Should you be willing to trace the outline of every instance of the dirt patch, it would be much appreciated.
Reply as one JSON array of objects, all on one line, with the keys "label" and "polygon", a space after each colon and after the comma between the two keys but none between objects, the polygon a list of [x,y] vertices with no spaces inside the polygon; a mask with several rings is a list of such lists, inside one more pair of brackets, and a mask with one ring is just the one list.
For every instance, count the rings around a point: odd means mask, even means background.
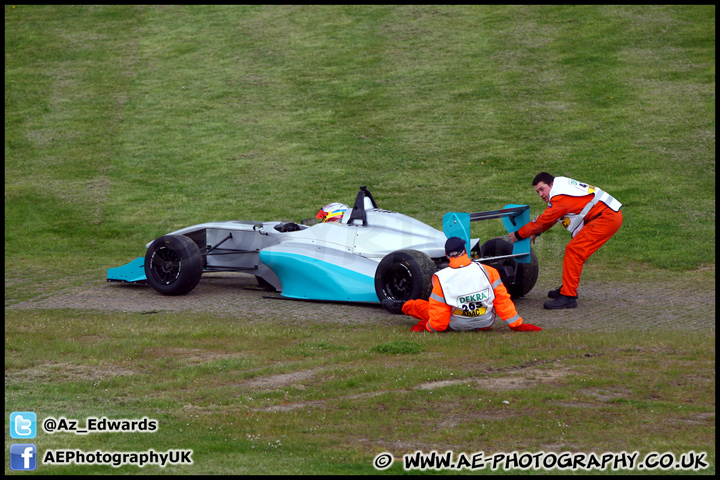
[{"label": "dirt patch", "polygon": [[576,452],[581,451],[583,447],[579,445],[575,444],[567,443],[556,443],[552,444],[541,444],[540,450],[547,452]]},{"label": "dirt patch", "polygon": [[484,412],[471,412],[460,415],[452,414],[448,416],[437,424],[434,428],[435,431],[446,429],[453,429],[461,425],[466,425],[477,422],[490,422],[506,420],[518,412],[508,412],[486,411]]},{"label": "dirt patch", "polygon": [[301,402],[281,402],[280,404],[264,407],[253,408],[254,411],[265,411],[269,412],[288,411],[301,408],[318,407],[325,407],[328,400],[334,401],[340,401],[353,400],[363,398],[367,398],[382,395],[389,392],[387,391],[378,391],[376,392],[371,392],[334,397],[326,399]]},{"label": "dirt patch", "polygon": [[[519,367],[507,371],[511,372],[504,376],[500,376],[477,378],[469,378],[461,380],[446,380],[422,383],[414,387],[413,390],[434,390],[455,385],[468,385],[483,389],[494,391],[503,391],[530,388],[543,384],[550,384],[572,373],[572,368],[558,364],[553,369],[525,368]],[[287,374],[283,374],[260,378],[243,384],[254,388],[271,389],[290,385],[296,382],[313,378],[320,370],[314,369]],[[265,411],[286,411],[309,407],[322,407],[326,406],[326,400],[291,403],[287,402],[267,407],[254,409]],[[382,395],[390,391],[377,391],[331,398],[335,401],[351,400]],[[482,414],[482,419],[488,420],[497,419],[494,412],[490,414]],[[411,391],[402,389],[393,391],[397,393],[407,393]],[[447,426],[452,427],[453,421],[450,417]]]},{"label": "dirt patch", "polygon": [[[250,317],[259,321],[266,319],[291,323],[346,323],[376,325],[391,325],[411,327],[416,322],[410,317],[389,314],[377,304],[347,304],[268,299],[268,293],[257,289],[257,283],[253,275],[230,273],[213,273],[204,275],[198,286],[186,296],[172,297],[160,295],[148,286],[117,283],[100,280],[52,293],[40,294],[32,299],[6,306],[6,309],[48,309],[67,308],[106,312],[166,313],[175,312],[200,312],[232,317]],[[558,286],[541,278],[534,289],[527,296],[514,301],[519,313],[529,322],[547,329],[609,331],[697,330],[713,334],[715,329],[715,298],[714,279],[711,285],[696,285],[673,282],[662,284],[655,283],[583,282],[577,309],[551,311],[543,309],[547,291]],[[490,331],[509,333],[508,329],[499,319]],[[15,281],[11,277],[6,283]]]},{"label": "dirt patch", "polygon": [[134,371],[113,365],[93,365],[89,364],[81,365],[67,363],[47,362],[40,365],[22,370],[17,372],[6,373],[5,377],[6,383],[14,379],[21,379],[22,381],[41,382],[50,380],[55,381],[96,381],[110,379],[119,376],[135,375]]},{"label": "dirt patch", "polygon": [[602,389],[594,388],[588,388],[584,389],[579,389],[577,393],[583,395],[590,397],[602,402],[606,402],[626,398],[632,398],[632,390],[625,388],[606,388]]},{"label": "dirt patch", "polygon": [[254,389],[266,390],[270,390],[299,384],[301,390],[306,388],[301,386],[301,382],[312,378],[321,370],[315,369],[310,370],[300,371],[284,374],[280,374],[264,377],[256,378],[244,384]]},{"label": "dirt patch", "polygon": [[155,348],[147,348],[143,353],[144,356],[170,358],[179,361],[188,366],[199,365],[216,360],[222,360],[240,357],[237,353],[222,353],[194,348],[165,348],[161,349]]},{"label": "dirt patch", "polygon": [[542,369],[532,368],[526,369],[504,376],[456,380],[446,380],[422,383],[415,388],[426,390],[432,390],[454,385],[472,385],[478,388],[494,391],[502,391],[531,388],[543,384],[552,383],[572,373],[571,369],[565,366],[557,366],[552,369]]},{"label": "dirt patch", "polygon": [[675,419],[669,419],[665,420],[666,423],[675,424],[683,424],[702,425],[715,424],[715,412],[700,412],[698,413],[690,414],[690,416],[685,418]]},{"label": "dirt patch", "polygon": [[278,412],[284,412],[294,410],[301,408],[320,407],[325,406],[326,401],[322,400],[318,400],[314,401],[303,402],[289,403],[280,403],[280,404],[267,407],[254,409],[255,411]]}]

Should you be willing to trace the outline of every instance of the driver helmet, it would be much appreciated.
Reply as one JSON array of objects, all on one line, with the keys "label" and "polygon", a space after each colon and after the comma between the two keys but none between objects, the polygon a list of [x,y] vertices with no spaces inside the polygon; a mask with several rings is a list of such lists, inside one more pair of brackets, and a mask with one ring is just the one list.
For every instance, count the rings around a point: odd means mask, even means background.
[{"label": "driver helmet", "polygon": [[321,208],[318,212],[315,217],[324,223],[331,222],[341,222],[344,214],[350,207],[347,205],[340,203],[330,203]]}]

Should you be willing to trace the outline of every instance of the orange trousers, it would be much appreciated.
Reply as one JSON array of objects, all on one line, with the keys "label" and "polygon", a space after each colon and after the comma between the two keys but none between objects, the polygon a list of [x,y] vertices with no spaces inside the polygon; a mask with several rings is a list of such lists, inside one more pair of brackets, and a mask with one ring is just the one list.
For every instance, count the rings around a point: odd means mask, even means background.
[{"label": "orange trousers", "polygon": [[418,299],[416,300],[409,300],[402,306],[402,310],[404,314],[415,318],[419,320],[429,321],[429,302],[426,300]]},{"label": "orange trousers", "polygon": [[561,295],[576,297],[581,274],[585,261],[613,236],[620,228],[623,221],[622,212],[616,212],[609,208],[605,208],[600,215],[584,225],[582,229],[566,246],[563,264],[562,284]]},{"label": "orange trousers", "polygon": [[[410,300],[404,303],[402,307],[402,312],[406,315],[410,316],[422,321],[429,321],[429,301],[420,299],[416,299],[414,300]],[[490,327],[482,328],[475,330],[488,330],[493,327],[491,325]]]}]

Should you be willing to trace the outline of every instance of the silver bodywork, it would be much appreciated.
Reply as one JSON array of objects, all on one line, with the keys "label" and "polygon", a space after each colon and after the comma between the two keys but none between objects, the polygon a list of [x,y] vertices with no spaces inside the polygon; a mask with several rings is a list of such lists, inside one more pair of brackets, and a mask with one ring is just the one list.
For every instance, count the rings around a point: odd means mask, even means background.
[{"label": "silver bodywork", "polygon": [[[301,262],[301,272],[311,270],[316,266],[324,271],[339,269],[339,276],[356,274],[368,279],[368,290],[372,285],[378,263],[388,254],[396,250],[411,249],[419,250],[434,259],[444,259],[444,245],[446,238],[444,233],[404,214],[377,208],[366,197],[365,202],[367,225],[356,221],[350,223],[352,208],[345,213],[341,222],[316,224],[311,226],[298,225],[298,231],[282,232],[275,228],[286,222],[225,221],[204,223],[173,231],[168,235],[185,235],[194,240],[201,249],[205,248],[211,251],[206,258],[206,271],[244,271],[261,278],[285,296],[296,298],[324,297],[326,293],[315,293],[301,286],[313,279],[293,280],[282,277],[284,272],[275,272],[286,267],[288,263]],[[343,280],[335,279],[331,287],[345,300],[378,301],[368,294],[358,296],[350,292],[344,292]],[[275,264],[274,260],[282,258],[282,265]],[[288,291],[289,282],[296,286]],[[358,286],[356,281],[352,289],[357,290]],[[273,264],[272,269],[263,260]]]}]

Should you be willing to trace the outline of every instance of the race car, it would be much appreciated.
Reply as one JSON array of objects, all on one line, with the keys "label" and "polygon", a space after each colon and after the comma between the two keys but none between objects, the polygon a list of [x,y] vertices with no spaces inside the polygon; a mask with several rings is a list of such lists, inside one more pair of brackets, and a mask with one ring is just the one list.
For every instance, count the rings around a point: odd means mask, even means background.
[{"label": "race car", "polygon": [[107,270],[107,281],[147,284],[163,295],[183,295],[193,290],[205,272],[248,272],[256,277],[261,288],[279,293],[279,298],[317,301],[378,303],[385,299],[406,300],[429,297],[432,287],[431,278],[436,271],[449,265],[443,248],[448,237],[455,236],[464,239],[473,260],[496,267],[512,297],[524,296],[534,287],[538,274],[538,260],[527,239],[512,244],[500,238],[490,239],[481,245],[478,238],[470,239],[470,222],[501,217],[508,232],[515,231],[529,221],[529,207],[525,205],[508,205],[500,210],[475,213],[448,212],[444,215],[442,232],[407,215],[379,208],[369,190],[362,186],[352,208],[348,208],[337,221],[309,224],[313,221],[291,222],[224,221],[199,224],[168,233],[147,244],[146,254],[123,266]]}]

